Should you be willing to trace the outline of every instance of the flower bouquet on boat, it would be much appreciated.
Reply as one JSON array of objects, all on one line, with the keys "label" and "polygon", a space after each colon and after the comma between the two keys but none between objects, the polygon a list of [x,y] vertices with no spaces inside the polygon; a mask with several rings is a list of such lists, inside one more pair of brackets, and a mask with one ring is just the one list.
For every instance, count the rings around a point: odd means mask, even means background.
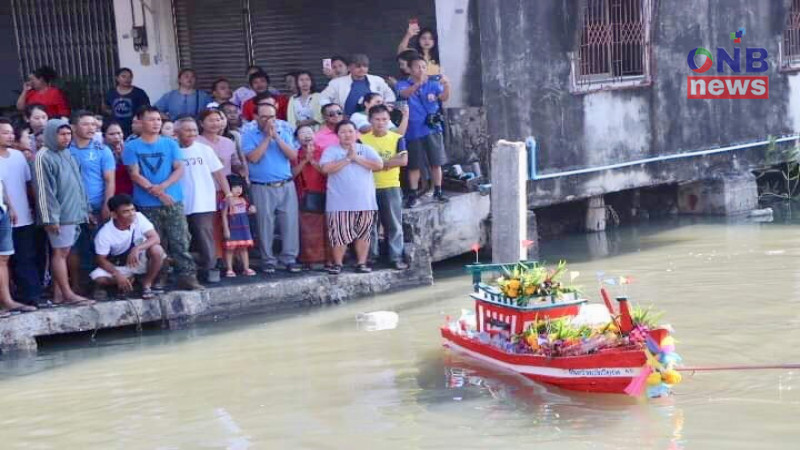
[{"label": "flower bouquet on boat", "polygon": [[[591,304],[582,295],[579,287],[566,284],[565,277],[572,283],[580,274],[567,271],[566,263],[562,261],[553,269],[531,261],[512,264],[475,264],[466,267],[472,272],[475,310],[466,312],[457,320],[448,319],[441,331],[445,346],[452,350],[518,373],[533,380],[571,390],[602,393],[623,393],[634,396],[646,395],[651,398],[669,395],[672,387],[680,382],[681,377],[675,367],[679,360],[669,326],[658,325],[659,315],[648,309],[632,306],[626,296],[616,296],[616,310],[605,287],[600,289],[604,304]],[[483,282],[484,275],[495,275],[488,283]]]}]

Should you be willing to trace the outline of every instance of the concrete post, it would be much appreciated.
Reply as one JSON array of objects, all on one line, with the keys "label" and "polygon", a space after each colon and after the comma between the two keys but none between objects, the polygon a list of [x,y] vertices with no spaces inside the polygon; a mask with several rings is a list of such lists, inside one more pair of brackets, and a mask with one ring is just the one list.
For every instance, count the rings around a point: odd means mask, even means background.
[{"label": "concrete post", "polygon": [[758,191],[755,177],[749,173],[729,173],[695,181],[679,186],[678,191],[678,209],[681,214],[734,215],[743,214],[758,208]]},{"label": "concrete post", "polygon": [[591,232],[600,231],[604,231],[606,228],[606,208],[603,196],[597,196],[589,199],[587,203],[586,222],[586,230]]},{"label": "concrete post", "polygon": [[527,240],[535,241],[536,236],[527,237],[528,228],[527,221],[528,212],[527,205],[527,154],[525,144],[521,142],[511,142],[500,140],[492,151],[491,160],[491,177],[492,181],[491,200],[492,222],[492,259],[494,263],[512,263],[527,259]]}]

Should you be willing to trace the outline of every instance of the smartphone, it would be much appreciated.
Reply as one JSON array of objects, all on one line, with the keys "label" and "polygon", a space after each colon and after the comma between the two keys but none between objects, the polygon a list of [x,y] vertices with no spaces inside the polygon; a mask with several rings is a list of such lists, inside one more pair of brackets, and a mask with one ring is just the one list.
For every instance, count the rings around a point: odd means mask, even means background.
[{"label": "smartphone", "polygon": [[322,60],[322,63],[323,71],[330,70],[332,70],[332,59],[330,58],[326,58]]},{"label": "smartphone", "polygon": [[430,75],[429,77],[428,75],[428,80],[433,81],[437,81],[437,82],[441,80],[441,75]]},{"label": "smartphone", "polygon": [[399,156],[404,154],[407,154],[408,152],[407,150],[403,150],[398,152],[397,151],[396,156]]},{"label": "smartphone", "polygon": [[419,21],[418,18],[413,18],[409,19],[409,25],[418,25]]}]

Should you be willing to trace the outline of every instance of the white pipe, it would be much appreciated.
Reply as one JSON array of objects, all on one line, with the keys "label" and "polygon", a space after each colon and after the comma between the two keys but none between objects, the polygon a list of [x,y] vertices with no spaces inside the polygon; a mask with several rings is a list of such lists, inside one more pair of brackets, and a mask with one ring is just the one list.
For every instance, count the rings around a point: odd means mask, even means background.
[{"label": "white pipe", "polygon": [[[615,169],[655,162],[714,154],[761,146],[769,144],[771,140],[765,140],[756,142],[706,150],[681,153],[637,160],[633,161],[594,167],[540,175],[536,174],[533,180],[537,181],[539,180],[555,178]],[[774,143],[780,143],[799,139],[800,135],[792,135],[776,139]]]}]

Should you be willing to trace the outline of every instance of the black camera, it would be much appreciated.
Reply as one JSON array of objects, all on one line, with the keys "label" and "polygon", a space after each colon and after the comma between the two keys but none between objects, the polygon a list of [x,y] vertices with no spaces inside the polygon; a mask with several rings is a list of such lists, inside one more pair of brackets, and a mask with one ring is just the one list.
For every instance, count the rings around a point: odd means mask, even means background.
[{"label": "black camera", "polygon": [[444,118],[442,112],[432,113],[427,115],[425,119],[425,123],[429,128],[434,129],[438,129],[439,125],[440,125],[444,122]]}]

